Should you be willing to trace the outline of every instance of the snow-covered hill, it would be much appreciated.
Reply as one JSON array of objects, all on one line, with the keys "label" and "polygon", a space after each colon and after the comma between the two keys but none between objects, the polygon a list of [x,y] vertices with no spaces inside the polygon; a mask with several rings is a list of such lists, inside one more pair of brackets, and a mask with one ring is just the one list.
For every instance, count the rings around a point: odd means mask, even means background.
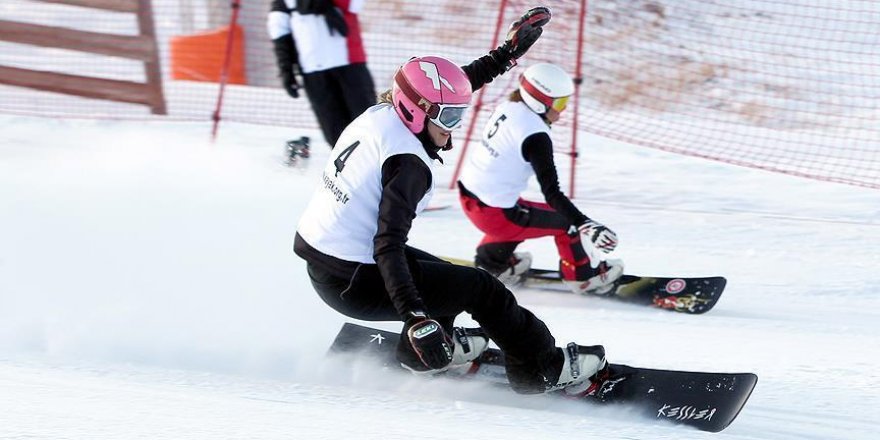
[{"label": "snow-covered hill", "polygon": [[[529,397],[383,375],[360,365],[352,375],[322,357],[344,318],[324,305],[312,291],[302,263],[290,250],[295,224],[315,185],[328,152],[319,149],[306,171],[281,166],[283,141],[291,134],[286,130],[240,125],[225,126],[218,144],[209,144],[206,124],[63,121],[0,116],[0,438],[152,439],[171,438],[533,439],[875,439],[880,427],[873,414],[880,405],[880,295],[880,192],[721,165],[588,137],[578,203],[588,214],[613,227],[622,238],[618,253],[631,273],[669,275],[725,275],[730,283],[718,307],[704,316],[686,316],[569,295],[523,290],[517,298],[545,320],[560,340],[605,344],[611,361],[667,368],[756,372],[761,378],[749,404],[731,427],[718,435],[654,425],[620,411],[580,411],[567,406],[549,408]],[[454,193],[440,190],[434,203],[453,208],[424,214],[415,222],[411,244],[441,254],[468,258],[480,236],[459,211]],[[550,240],[526,245],[543,268],[555,264]],[[448,182],[450,167],[440,169],[439,183]],[[395,330],[398,323],[376,323]]]}]

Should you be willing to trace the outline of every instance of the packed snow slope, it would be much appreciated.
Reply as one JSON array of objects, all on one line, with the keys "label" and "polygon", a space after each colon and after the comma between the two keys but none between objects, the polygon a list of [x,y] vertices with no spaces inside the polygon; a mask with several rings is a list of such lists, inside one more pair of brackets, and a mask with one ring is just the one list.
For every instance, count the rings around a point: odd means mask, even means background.
[{"label": "packed snow slope", "polygon": [[[673,276],[724,275],[729,286],[718,306],[706,315],[690,316],[565,294],[520,290],[517,298],[547,322],[561,343],[605,344],[610,361],[657,368],[757,373],[761,379],[749,403],[732,426],[718,435],[656,424],[619,410],[590,408],[460,384],[382,373],[359,363],[352,370],[326,360],[323,355],[345,318],[323,304],[310,287],[303,262],[290,251],[296,223],[317,183],[329,150],[319,142],[307,169],[282,166],[283,142],[300,131],[224,124],[218,142],[210,144],[205,124],[70,121],[0,116],[0,438],[177,439],[411,439],[685,439],[875,439],[880,427],[874,414],[880,406],[880,274],[880,192],[778,175],[654,151],[589,136],[582,137],[578,205],[592,217],[612,227],[622,239],[616,256],[625,260],[628,273]],[[453,163],[437,169],[438,193],[433,204],[452,206],[416,218],[410,244],[438,254],[470,258],[481,234],[461,214],[454,193],[446,190]],[[553,242],[542,240],[521,246],[535,254],[537,267],[555,265]],[[399,323],[373,324],[394,331]]]}]

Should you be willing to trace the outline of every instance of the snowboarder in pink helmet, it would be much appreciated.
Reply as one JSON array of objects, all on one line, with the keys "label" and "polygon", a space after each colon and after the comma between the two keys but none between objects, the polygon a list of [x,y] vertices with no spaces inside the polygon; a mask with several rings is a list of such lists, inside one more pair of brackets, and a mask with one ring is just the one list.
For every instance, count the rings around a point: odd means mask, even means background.
[{"label": "snowboarder in pink helmet", "polygon": [[394,77],[392,92],[393,104],[399,116],[410,131],[417,134],[425,128],[425,124],[429,121],[445,131],[451,131],[460,127],[465,113],[469,106],[472,93],[471,82],[462,68],[445,58],[433,56],[413,58],[400,67]]},{"label": "snowboarder in pink helmet", "polygon": [[[485,350],[491,338],[505,354],[508,380],[516,392],[539,393],[562,389],[577,392],[587,388],[606,364],[603,347],[568,344],[566,351],[555,345],[555,340],[543,321],[517,303],[512,293],[492,274],[477,268],[454,265],[406,244],[413,221],[431,200],[435,179],[433,168],[441,150],[451,148],[451,132],[460,124],[473,92],[510,69],[538,38],[550,17],[549,9],[537,6],[512,24],[504,44],[462,68],[441,57],[420,57],[409,60],[397,72],[391,89],[382,94],[379,104],[369,108],[345,128],[323,170],[320,184],[299,222],[293,250],[305,260],[313,287],[326,304],[348,317],[365,320],[398,320],[404,322],[396,354],[402,366],[420,373],[438,373],[454,367],[465,367]],[[481,329],[454,329],[454,317],[466,311],[481,325]]]}]

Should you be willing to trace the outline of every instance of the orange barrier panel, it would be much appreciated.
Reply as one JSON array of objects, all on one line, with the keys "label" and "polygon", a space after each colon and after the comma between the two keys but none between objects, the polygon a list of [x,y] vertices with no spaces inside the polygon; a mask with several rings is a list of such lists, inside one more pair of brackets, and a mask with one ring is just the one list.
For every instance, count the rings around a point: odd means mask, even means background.
[{"label": "orange barrier panel", "polygon": [[[170,41],[171,73],[172,78],[176,80],[186,80],[210,82],[219,82],[222,70],[229,33],[229,25],[213,30],[190,35],[173,37]],[[236,25],[233,40],[233,44],[229,68],[228,84],[246,84],[244,52],[244,32],[241,26]]]}]

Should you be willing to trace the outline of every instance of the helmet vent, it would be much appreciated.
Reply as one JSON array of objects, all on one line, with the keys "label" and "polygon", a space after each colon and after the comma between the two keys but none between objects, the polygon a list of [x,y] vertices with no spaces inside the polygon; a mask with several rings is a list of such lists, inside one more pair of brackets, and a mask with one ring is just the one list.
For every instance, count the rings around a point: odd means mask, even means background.
[{"label": "helmet vent", "polygon": [[407,108],[403,104],[403,102],[399,100],[397,106],[400,110],[404,117],[406,118],[407,122],[411,122],[415,119],[414,118],[411,112],[409,112]]}]

